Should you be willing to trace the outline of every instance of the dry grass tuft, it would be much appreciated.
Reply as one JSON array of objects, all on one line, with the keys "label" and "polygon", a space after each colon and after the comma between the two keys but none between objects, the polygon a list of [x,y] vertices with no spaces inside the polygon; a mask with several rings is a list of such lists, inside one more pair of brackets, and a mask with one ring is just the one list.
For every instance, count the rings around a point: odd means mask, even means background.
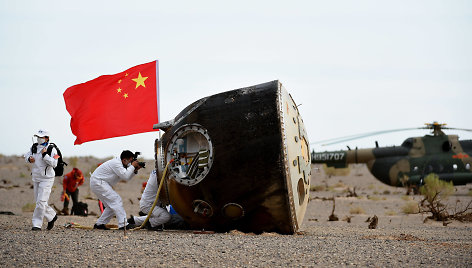
[{"label": "dry grass tuft", "polygon": [[390,211],[386,211],[385,215],[390,216],[396,216],[397,214],[398,213],[392,210],[388,210]]},{"label": "dry grass tuft", "polygon": [[35,204],[31,203],[29,203],[25,204],[22,208],[22,211],[25,212],[33,212],[35,208]]},{"label": "dry grass tuft", "polygon": [[419,213],[419,208],[418,203],[414,201],[409,201],[411,202],[407,202],[402,208],[402,212],[406,214],[415,214]]},{"label": "dry grass tuft", "polygon": [[351,207],[349,211],[351,215],[352,214],[365,214],[365,210],[362,208],[358,206],[354,207]]},{"label": "dry grass tuft", "polygon": [[375,195],[373,196],[368,196],[368,199],[374,201],[379,201],[380,199],[381,198]]},{"label": "dry grass tuft", "polygon": [[411,199],[411,197],[407,195],[404,195],[400,198],[405,201],[410,201]]}]

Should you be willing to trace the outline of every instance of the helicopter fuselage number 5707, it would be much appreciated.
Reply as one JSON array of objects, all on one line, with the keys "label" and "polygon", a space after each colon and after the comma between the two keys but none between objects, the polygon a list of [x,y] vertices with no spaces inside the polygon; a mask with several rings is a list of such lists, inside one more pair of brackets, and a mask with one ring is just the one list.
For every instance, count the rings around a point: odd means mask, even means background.
[{"label": "helicopter fuselage number 5707", "polygon": [[339,161],[344,159],[346,153],[344,152],[328,152],[324,153],[315,153],[314,158],[315,161],[328,161],[332,160]]}]

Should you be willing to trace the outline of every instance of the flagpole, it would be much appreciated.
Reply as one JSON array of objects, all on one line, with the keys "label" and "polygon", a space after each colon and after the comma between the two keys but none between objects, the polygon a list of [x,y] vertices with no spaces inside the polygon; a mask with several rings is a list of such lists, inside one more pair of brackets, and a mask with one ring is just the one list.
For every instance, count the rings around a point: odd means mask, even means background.
[{"label": "flagpole", "polygon": [[156,123],[160,123],[160,96],[159,91],[160,93],[159,86],[159,63],[157,59],[156,62],[156,86],[157,106],[157,116],[158,122]]}]

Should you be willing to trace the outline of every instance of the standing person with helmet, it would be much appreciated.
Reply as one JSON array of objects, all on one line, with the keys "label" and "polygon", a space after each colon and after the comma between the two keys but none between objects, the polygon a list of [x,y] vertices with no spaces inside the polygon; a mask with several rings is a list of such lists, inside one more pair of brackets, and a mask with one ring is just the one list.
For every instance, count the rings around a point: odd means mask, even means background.
[{"label": "standing person with helmet", "polygon": [[62,212],[65,215],[69,215],[68,204],[69,206],[69,199],[71,198],[73,203],[72,206],[72,212],[74,212],[76,207],[78,203],[78,199],[79,191],[78,187],[84,183],[84,179],[82,171],[74,167],[71,172],[67,173],[64,177],[63,182],[63,191],[61,196],[61,200],[64,204]]},{"label": "standing person with helmet", "polygon": [[113,216],[116,216],[119,229],[127,228],[127,229],[135,227],[126,222],[126,213],[120,195],[114,191],[112,187],[117,184],[121,180],[129,181],[137,172],[141,167],[132,152],[128,150],[126,150],[121,153],[120,158],[115,158],[107,161],[99,166],[92,174],[90,181],[90,187],[93,193],[104,203],[106,207],[94,226],[94,229],[108,229],[105,225],[110,221]]},{"label": "standing person with helmet", "polygon": [[40,231],[43,223],[43,217],[48,221],[47,230],[52,229],[57,218],[57,216],[53,208],[48,205],[48,201],[54,181],[55,173],[54,169],[57,165],[59,156],[55,148],[52,148],[51,152],[48,155],[49,136],[49,132],[45,130],[40,130],[34,135],[36,138],[38,143],[34,143],[29,152],[24,155],[25,161],[32,164],[32,178],[34,190],[34,197],[36,205],[33,213],[32,224],[33,225],[32,230],[36,231]]}]

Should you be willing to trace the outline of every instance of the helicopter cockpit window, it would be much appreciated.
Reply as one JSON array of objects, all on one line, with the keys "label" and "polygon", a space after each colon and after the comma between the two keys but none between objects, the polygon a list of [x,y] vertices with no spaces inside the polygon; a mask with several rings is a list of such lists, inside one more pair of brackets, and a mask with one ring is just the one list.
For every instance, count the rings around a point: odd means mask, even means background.
[{"label": "helicopter cockpit window", "polygon": [[453,169],[455,172],[458,168],[457,164],[453,164]]},{"label": "helicopter cockpit window", "polygon": [[167,158],[174,160],[170,168],[171,177],[179,183],[189,186],[199,183],[208,173],[211,167],[213,160],[213,147],[208,132],[199,125],[186,125],[177,130],[171,140],[167,150]]},{"label": "helicopter cockpit window", "polygon": [[412,148],[413,144],[413,139],[411,138],[409,138],[407,139],[403,142],[401,146],[409,149]]},{"label": "helicopter cockpit window", "polygon": [[445,152],[447,152],[451,150],[452,145],[449,141],[445,141],[442,145],[442,150]]}]

